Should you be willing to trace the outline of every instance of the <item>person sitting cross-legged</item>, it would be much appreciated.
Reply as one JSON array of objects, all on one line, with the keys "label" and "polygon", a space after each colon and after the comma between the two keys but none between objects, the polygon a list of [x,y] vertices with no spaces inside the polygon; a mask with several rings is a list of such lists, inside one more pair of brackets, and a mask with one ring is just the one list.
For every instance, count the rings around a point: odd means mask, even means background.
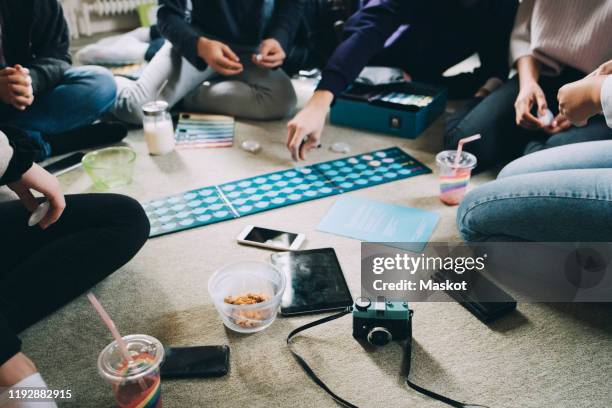
[{"label": "person sitting cross-legged", "polygon": [[72,67],[69,49],[69,33],[62,9],[57,0],[7,0],[0,3],[0,123],[14,125],[24,130],[38,143],[37,162],[52,156],[99,145],[117,143],[127,135],[127,128],[117,123],[94,123],[113,105],[116,95],[116,86],[111,73],[104,68],[92,66]]}]

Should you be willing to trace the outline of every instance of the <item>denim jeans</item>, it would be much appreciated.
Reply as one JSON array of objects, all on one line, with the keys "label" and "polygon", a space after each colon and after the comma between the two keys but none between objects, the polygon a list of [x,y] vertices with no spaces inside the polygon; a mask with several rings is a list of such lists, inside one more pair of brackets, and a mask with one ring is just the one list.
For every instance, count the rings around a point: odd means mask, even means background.
[{"label": "denim jeans", "polygon": [[93,66],[82,66],[67,70],[59,84],[54,88],[36,96],[33,104],[23,112],[6,106],[0,111],[0,119],[3,123],[16,126],[24,130],[41,146],[43,156],[47,158],[50,154],[50,145],[41,137],[51,138],[55,135],[70,131],[93,123],[113,105],[116,97],[116,85],[111,72],[104,68]]},{"label": "denim jeans", "polygon": [[[478,159],[477,173],[499,164],[504,164],[523,155],[553,147],[574,143],[612,139],[612,129],[608,128],[604,117],[600,115],[591,118],[585,127],[572,127],[562,132],[552,135],[539,131],[526,130],[516,125],[514,103],[519,91],[518,75],[516,76],[482,100],[475,100],[448,119],[444,143],[446,149],[456,149],[459,139],[478,133],[482,134],[482,139],[465,146],[465,150],[475,154]],[[557,95],[559,88],[565,84],[582,78],[585,74],[567,67],[559,77],[541,77],[540,85],[546,96],[549,109],[556,115],[558,111]]]},{"label": "denim jeans", "polygon": [[598,141],[562,146],[530,154],[514,161],[503,169],[496,180],[479,187],[467,194],[458,210],[457,223],[461,235],[467,242],[498,241],[573,242],[609,242],[612,237],[612,141]]}]

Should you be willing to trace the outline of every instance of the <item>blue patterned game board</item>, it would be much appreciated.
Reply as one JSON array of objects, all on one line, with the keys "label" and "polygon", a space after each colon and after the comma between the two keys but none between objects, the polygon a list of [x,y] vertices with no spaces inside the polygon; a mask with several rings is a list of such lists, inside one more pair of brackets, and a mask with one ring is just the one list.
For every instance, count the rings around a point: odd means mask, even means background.
[{"label": "blue patterned game board", "polygon": [[407,154],[401,149],[396,147],[312,165],[284,170],[219,185],[206,187],[144,203],[143,205],[151,224],[151,237],[163,235],[257,213],[294,204],[339,194],[424,174],[431,173],[430,169]]},{"label": "blue patterned game board", "polygon": [[179,120],[175,135],[177,149],[210,148],[214,148],[229,147],[233,146],[234,132],[234,120],[232,117],[217,115],[186,113],[180,113]]}]

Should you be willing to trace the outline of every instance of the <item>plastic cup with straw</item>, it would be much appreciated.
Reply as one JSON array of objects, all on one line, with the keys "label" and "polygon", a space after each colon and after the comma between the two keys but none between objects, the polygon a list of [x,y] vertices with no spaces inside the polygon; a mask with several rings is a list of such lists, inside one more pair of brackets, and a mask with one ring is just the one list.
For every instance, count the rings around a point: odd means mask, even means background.
[{"label": "plastic cup with straw", "polygon": [[458,205],[463,198],[467,190],[471,176],[471,171],[476,167],[477,161],[475,156],[467,152],[463,152],[463,146],[467,143],[472,142],[481,138],[481,134],[477,134],[462,139],[459,141],[457,150],[448,150],[440,152],[436,157],[436,162],[440,171],[440,200],[444,203],[450,205]]},{"label": "plastic cup with straw", "polygon": [[111,383],[117,402],[120,408],[129,407],[162,408],[160,372],[159,368],[164,356],[164,350],[162,344],[155,338],[145,335],[133,335],[122,337],[113,321],[94,295],[90,292],[87,297],[111,333],[115,340],[102,351],[98,359],[98,369],[101,375]]}]

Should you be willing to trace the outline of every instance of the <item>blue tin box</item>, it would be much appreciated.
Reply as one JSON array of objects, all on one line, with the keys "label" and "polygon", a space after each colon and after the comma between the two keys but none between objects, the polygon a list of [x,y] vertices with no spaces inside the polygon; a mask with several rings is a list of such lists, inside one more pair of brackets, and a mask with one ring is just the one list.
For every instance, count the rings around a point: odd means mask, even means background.
[{"label": "blue tin box", "polygon": [[355,84],[344,93],[336,98],[335,103],[331,109],[330,120],[332,124],[383,133],[391,135],[413,139],[417,137],[437,118],[444,112],[446,105],[447,91],[443,88],[416,82],[396,82],[381,85]]}]

